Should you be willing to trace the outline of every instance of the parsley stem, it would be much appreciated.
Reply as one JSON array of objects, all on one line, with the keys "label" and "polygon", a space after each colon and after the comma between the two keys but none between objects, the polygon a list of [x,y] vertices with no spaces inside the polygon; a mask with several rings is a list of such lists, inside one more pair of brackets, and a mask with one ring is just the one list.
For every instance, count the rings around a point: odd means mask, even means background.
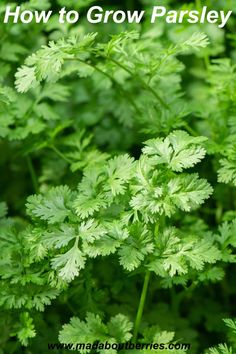
[{"label": "parsley stem", "polygon": [[128,92],[124,89],[123,88],[110,74],[104,71],[94,64],[90,62],[86,61],[83,60],[77,57],[72,59],[70,58],[67,60],[74,60],[80,62],[89,66],[95,70],[96,71],[108,78],[114,85],[118,90],[118,91],[120,94],[121,95],[127,99],[134,108],[139,115],[143,114],[142,113],[140,109],[138,107],[135,102],[130,96]]},{"label": "parsley stem", "polygon": [[31,158],[28,156],[26,157],[29,170],[33,186],[35,193],[37,194],[39,193],[39,189],[37,177],[35,171]]},{"label": "parsley stem", "polygon": [[138,114],[141,114],[141,112],[135,102],[123,88],[111,75],[106,72],[102,70],[97,66],[94,64],[88,62],[84,62],[84,61],[78,58],[75,58],[79,61],[83,63],[85,63],[91,67],[95,70],[108,78],[114,85],[122,95],[124,97],[129,100],[132,106],[134,107]]},{"label": "parsley stem", "polygon": [[166,103],[157,93],[153,88],[149,85],[138,75],[134,73],[127,67],[121,63],[119,62],[115,59],[110,57],[105,57],[121,68],[132,76],[138,78],[142,85],[145,89],[150,91],[159,102],[164,107],[167,109],[169,109],[169,107]]},{"label": "parsley stem", "polygon": [[72,161],[69,159],[59,150],[53,145],[51,145],[50,148],[60,157],[69,164],[72,164]]},{"label": "parsley stem", "polygon": [[210,72],[210,67],[211,63],[210,60],[209,55],[205,55],[204,58],[204,62],[206,70],[209,75]]},{"label": "parsley stem", "polygon": [[133,340],[136,344],[139,331],[140,324],[141,322],[144,309],[144,307],[146,299],[148,287],[150,279],[150,271],[147,271],[145,275],[142,292],[141,295],[138,309],[134,326],[134,329]]},{"label": "parsley stem", "polygon": [[184,127],[185,127],[186,131],[191,135],[194,136],[198,136],[199,135],[193,128],[189,126],[190,125],[186,123]]},{"label": "parsley stem", "polygon": [[8,243],[12,245],[16,244],[15,243],[7,238],[8,237],[0,236],[0,240],[4,242]]}]

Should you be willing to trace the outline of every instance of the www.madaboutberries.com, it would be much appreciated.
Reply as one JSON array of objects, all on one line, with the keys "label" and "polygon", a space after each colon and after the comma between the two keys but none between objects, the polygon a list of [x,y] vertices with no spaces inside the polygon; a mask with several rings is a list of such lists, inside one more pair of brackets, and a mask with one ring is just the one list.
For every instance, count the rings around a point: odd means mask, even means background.
[{"label": "www.madaboutberries.com", "polygon": [[186,343],[130,343],[132,342],[124,343],[111,343],[107,342],[84,343],[73,343],[75,344],[70,343],[64,344],[66,343],[48,343],[48,350],[56,350],[60,349],[69,350],[111,350],[109,349],[118,350],[148,350],[146,349],[153,350],[190,350],[192,344]]}]

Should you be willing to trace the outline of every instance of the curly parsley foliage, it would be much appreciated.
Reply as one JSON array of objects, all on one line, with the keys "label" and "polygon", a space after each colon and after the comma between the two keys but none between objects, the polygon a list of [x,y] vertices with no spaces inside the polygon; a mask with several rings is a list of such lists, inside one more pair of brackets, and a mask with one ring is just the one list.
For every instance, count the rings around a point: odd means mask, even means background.
[{"label": "curly parsley foliage", "polygon": [[[63,343],[90,343],[92,344],[97,341],[120,344],[126,342],[130,340],[132,336],[131,331],[133,326],[126,316],[119,314],[111,318],[109,322],[105,325],[102,321],[100,317],[89,312],[86,317],[86,321],[82,321],[78,318],[75,317],[71,319],[70,324],[64,325],[59,335],[59,340]],[[90,350],[82,349],[81,352],[90,352]],[[110,352],[116,353],[118,351],[110,349]],[[102,353],[107,350],[98,350],[99,353]]]},{"label": "curly parsley foliage", "polygon": [[[85,266],[86,257],[104,256],[118,252],[120,263],[126,270],[131,271],[137,268],[144,262],[148,255],[155,253],[154,238],[151,225],[161,223],[162,216],[171,217],[179,210],[187,212],[195,209],[205,201],[212,193],[212,189],[206,180],[199,178],[197,174],[189,174],[174,172],[191,166],[205,156],[205,150],[197,145],[205,138],[192,138],[186,133],[177,130],[164,140],[172,142],[172,148],[163,148],[163,142],[159,139],[147,143],[144,154],[136,161],[127,155],[120,156],[108,159],[106,163],[87,169],[77,190],[72,192],[67,186],[56,187],[47,192],[44,196],[40,195],[28,197],[27,208],[28,214],[40,225],[47,224],[47,232],[43,227],[41,231],[42,245],[48,249],[67,251],[55,255],[51,262],[53,269],[59,270],[59,276],[68,281],[74,279]],[[214,263],[219,257],[217,249],[212,247],[209,252],[210,243],[192,243],[187,239],[185,244],[176,246],[174,240],[173,247],[165,253],[171,255],[168,262],[165,258],[159,261],[170,276],[187,272],[186,266],[181,266],[181,262],[185,263],[188,258],[191,267],[201,270],[205,262]],[[185,166],[181,165],[181,156],[187,154],[190,148],[193,155],[191,161]],[[180,137],[185,139],[178,143]],[[172,263],[177,265],[170,266],[172,256]],[[160,247],[160,239],[156,247]],[[175,235],[169,238],[175,240]],[[175,170],[170,173],[169,169]]]},{"label": "curly parsley foliage", "polygon": [[[0,346],[3,353],[23,353],[25,345],[34,354],[45,352],[45,343],[69,343],[105,341],[110,343],[135,342],[179,343],[183,340],[192,344],[190,354],[202,352],[213,354],[234,353],[236,349],[234,313],[231,308],[236,291],[233,279],[236,241],[235,186],[236,177],[235,138],[235,49],[234,22],[229,21],[226,29],[218,29],[214,24],[172,25],[159,22],[151,27],[147,19],[138,25],[97,25],[96,31],[81,17],[77,25],[59,24],[54,14],[47,24],[16,24],[0,25],[3,40],[0,46],[0,164],[1,168],[0,237],[0,327],[1,333]],[[94,1],[30,0],[21,5],[22,9],[45,10],[63,7],[85,11]],[[168,0],[166,7],[184,10],[202,6],[201,2],[180,5]],[[151,0],[141,0],[138,6],[150,12],[155,3]],[[217,0],[214,5],[217,10],[230,10],[230,3]],[[226,339],[222,319],[230,330]],[[0,9],[2,14],[7,1],[3,0]],[[132,1],[121,6],[134,8]],[[156,352],[170,353],[167,349]]]},{"label": "curly parsley foliage", "polygon": [[[234,350],[232,346],[229,347],[228,345],[224,343],[225,344],[221,344],[214,348],[210,348],[208,353],[211,354],[233,354],[233,350]],[[235,340],[236,326],[236,322],[232,319],[224,319],[225,326],[226,325],[228,328],[228,333],[231,344],[232,342],[235,346]]]}]

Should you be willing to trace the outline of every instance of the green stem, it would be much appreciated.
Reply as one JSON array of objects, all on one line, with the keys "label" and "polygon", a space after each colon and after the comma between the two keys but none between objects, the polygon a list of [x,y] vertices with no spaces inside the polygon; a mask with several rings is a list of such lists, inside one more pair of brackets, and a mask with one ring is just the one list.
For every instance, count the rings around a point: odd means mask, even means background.
[{"label": "green stem", "polygon": [[60,157],[65,161],[70,164],[74,163],[69,159],[59,150],[53,145],[51,145],[50,148]]},{"label": "green stem", "polygon": [[10,244],[12,245],[16,244],[14,242],[5,237],[0,236],[0,240],[2,241]]},{"label": "green stem", "polygon": [[210,70],[210,66],[211,64],[210,60],[209,55],[205,55],[204,57],[204,61],[207,72],[209,75]]},{"label": "green stem", "polygon": [[141,295],[138,309],[135,322],[134,329],[133,340],[135,344],[137,341],[139,330],[140,324],[141,322],[144,309],[145,302],[147,294],[148,287],[150,279],[150,271],[147,271],[145,275],[145,277],[142,291]]},{"label": "green stem", "polygon": [[105,58],[111,61],[118,66],[128,73],[132,76],[134,77],[136,76],[141,83],[142,85],[145,89],[150,91],[153,95],[161,104],[164,108],[169,109],[169,107],[163,99],[157,94],[155,90],[144,81],[139,75],[135,74],[128,68],[124,65],[113,58],[109,57],[107,57]]},{"label": "green stem", "polygon": [[[141,114],[141,112],[135,102],[130,96],[122,87],[111,75],[106,72],[105,72],[102,70],[97,66],[93,64],[86,62],[86,64],[93,68],[98,72],[110,79],[111,81],[114,85],[119,91],[121,94],[122,92],[122,96],[129,100],[133,107],[134,107],[138,114]],[[80,62],[85,63],[83,60],[79,59],[78,59]]]},{"label": "green stem", "polygon": [[185,125],[185,128],[190,135],[197,136],[199,135],[192,127],[191,128],[187,122]]},{"label": "green stem", "polygon": [[221,203],[218,203],[216,211],[216,220],[217,224],[220,224],[222,219],[223,209],[223,205],[222,207]]},{"label": "green stem", "polygon": [[77,57],[73,59],[67,59],[71,61],[72,60],[78,61],[89,66],[95,70],[96,71],[108,78],[114,85],[118,90],[118,91],[122,97],[125,97],[131,104],[139,115],[143,114],[142,113],[138,107],[135,102],[130,96],[128,92],[124,89],[123,88],[111,75],[104,71],[94,64],[83,60]]},{"label": "green stem", "polygon": [[35,171],[31,158],[28,156],[26,157],[29,170],[31,177],[32,182],[34,189],[35,193],[38,194],[39,192],[39,187],[36,174]]}]

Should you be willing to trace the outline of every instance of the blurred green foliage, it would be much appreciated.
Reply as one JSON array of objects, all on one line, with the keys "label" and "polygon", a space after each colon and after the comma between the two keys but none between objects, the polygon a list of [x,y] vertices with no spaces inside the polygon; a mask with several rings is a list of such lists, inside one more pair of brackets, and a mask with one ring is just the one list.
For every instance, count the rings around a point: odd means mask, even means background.
[{"label": "blurred green foliage", "polygon": [[[81,11],[81,20],[75,25],[59,24],[55,14],[47,24],[0,24],[0,169],[1,200],[0,207],[0,294],[1,318],[0,353],[47,353],[47,343],[81,341],[85,338],[127,341],[133,338],[141,341],[180,341],[193,345],[189,353],[227,354],[236,351],[234,301],[236,290],[234,278],[236,237],[235,187],[236,183],[236,36],[235,1],[205,1],[204,5],[220,10],[233,9],[234,13],[224,30],[208,24],[190,24],[167,25],[163,20],[151,25],[147,18],[140,24],[91,24],[86,21],[86,10],[95,0],[32,0],[11,3],[12,7],[20,4],[22,8],[35,10],[69,8]],[[105,9],[145,9],[148,13],[157,2],[153,0],[101,2]],[[201,7],[204,1],[163,1],[162,4],[172,9],[192,9]],[[144,277],[151,273],[142,320],[137,314]],[[2,19],[8,1],[1,0],[0,15]]]}]

